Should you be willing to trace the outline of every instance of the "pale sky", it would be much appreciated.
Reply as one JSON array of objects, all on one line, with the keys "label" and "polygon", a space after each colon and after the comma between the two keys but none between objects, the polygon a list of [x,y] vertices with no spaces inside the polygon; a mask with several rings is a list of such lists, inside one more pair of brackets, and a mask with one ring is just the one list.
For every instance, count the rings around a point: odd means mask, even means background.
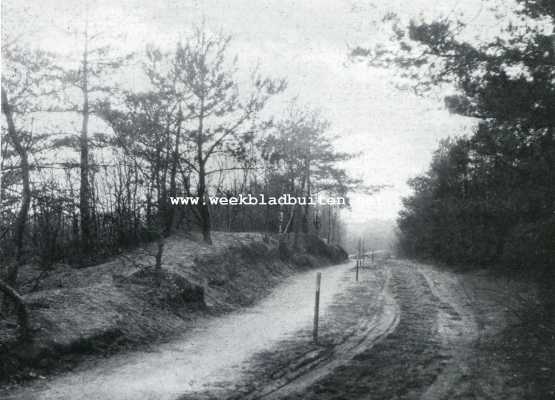
[{"label": "pale sky", "polygon": [[[299,102],[321,109],[332,125],[332,132],[342,136],[340,149],[361,152],[361,157],[349,163],[349,171],[369,184],[387,184],[393,186],[370,199],[355,195],[352,218],[395,218],[400,208],[400,197],[409,193],[406,180],[426,170],[440,138],[471,132],[472,121],[448,113],[440,99],[420,98],[408,92],[396,89],[392,84],[394,72],[374,69],[362,64],[349,63],[347,55],[349,47],[378,41],[384,38],[380,20],[387,11],[397,12],[404,19],[421,16],[429,18],[439,15],[457,16],[471,23],[468,34],[486,33],[497,26],[492,13],[480,0],[391,0],[305,0],[147,0],[99,0],[88,2],[90,17],[114,47],[131,51],[141,51],[147,42],[171,50],[179,38],[187,36],[193,24],[200,24],[203,18],[207,27],[216,31],[222,30],[233,36],[232,52],[237,54],[240,68],[249,69],[258,63],[265,74],[288,79],[288,90],[281,98],[282,103],[297,95]],[[87,2],[75,0],[3,0],[3,33],[11,37],[22,34],[21,39],[44,49],[71,54],[80,51],[78,42],[67,33],[68,29],[78,28]],[[280,110],[279,100],[272,110]],[[130,74],[128,80],[140,79]],[[495,0],[485,0],[488,5]]]}]

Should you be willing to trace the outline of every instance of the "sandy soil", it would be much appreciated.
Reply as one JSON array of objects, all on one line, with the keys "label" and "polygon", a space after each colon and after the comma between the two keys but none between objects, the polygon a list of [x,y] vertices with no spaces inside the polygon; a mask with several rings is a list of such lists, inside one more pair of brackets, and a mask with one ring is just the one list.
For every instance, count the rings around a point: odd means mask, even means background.
[{"label": "sandy soil", "polygon": [[526,336],[514,331],[515,320],[508,303],[515,290],[523,291],[527,288],[514,284],[506,285],[501,292],[497,280],[481,273],[457,274],[410,262],[389,261],[362,273],[360,281],[353,283],[354,272],[345,277],[352,281],[336,299],[323,321],[322,338],[317,346],[310,342],[310,331],[299,332],[296,337],[285,340],[251,360],[249,373],[241,383],[220,391],[214,389],[186,395],[181,399],[312,399],[316,400],[391,399],[515,399],[555,399],[553,347],[532,347]]},{"label": "sandy soil", "polygon": [[189,400],[290,399],[327,400],[384,399],[464,400],[468,399],[531,400],[555,399],[555,339],[542,337],[515,314],[514,293],[525,293],[528,287],[512,282],[499,283],[495,278],[479,272],[459,274],[408,261],[388,260],[361,271],[359,282],[355,281],[353,263],[324,270],[319,343],[312,343],[311,320],[315,271],[299,274],[282,285],[268,298],[247,312],[234,313],[206,324],[180,341],[160,347],[153,353],[143,353],[117,358],[41,384],[36,384],[9,394],[8,399],[173,399]]},{"label": "sandy soil", "polygon": [[241,380],[242,364],[256,353],[271,347],[279,340],[311,324],[316,271],[323,273],[321,305],[324,315],[336,293],[341,293],[345,282],[342,278],[349,264],[345,264],[299,274],[288,279],[274,290],[272,294],[254,307],[221,317],[198,321],[195,329],[179,340],[153,348],[150,352],[137,352],[118,355],[93,365],[84,365],[77,371],[35,383],[5,395],[7,399],[66,399],[109,400],[173,399],[184,393],[201,391],[206,387],[215,390],[222,385]]},{"label": "sandy soil", "polygon": [[341,262],[346,256],[339,248],[327,246],[314,236],[299,236],[298,247],[292,248],[292,236],[289,245],[289,259],[283,260],[280,254],[277,237],[265,238],[257,233],[214,232],[212,246],[208,246],[189,235],[175,235],[166,239],[160,275],[153,270],[155,243],[123,254],[105,263],[84,268],[75,268],[60,264],[44,275],[36,268],[26,265],[21,272],[22,292],[29,309],[33,342],[21,343],[17,337],[15,314],[0,321],[0,388],[73,370],[83,359],[93,356],[105,357],[116,353],[142,349],[179,338],[187,331],[195,327],[199,319],[208,316],[221,315],[251,306],[270,294],[274,288],[289,276],[320,266]]}]

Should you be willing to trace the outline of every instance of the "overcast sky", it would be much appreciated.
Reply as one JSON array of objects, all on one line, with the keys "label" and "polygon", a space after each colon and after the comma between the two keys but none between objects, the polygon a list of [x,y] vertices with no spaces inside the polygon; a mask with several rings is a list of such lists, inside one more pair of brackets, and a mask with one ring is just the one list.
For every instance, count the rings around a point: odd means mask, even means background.
[{"label": "overcast sky", "polygon": [[[408,193],[407,179],[426,170],[432,153],[441,138],[470,132],[472,121],[447,113],[440,99],[420,98],[408,92],[395,89],[392,84],[393,72],[369,68],[365,65],[348,62],[348,47],[375,42],[383,37],[383,28],[379,22],[384,13],[391,10],[406,19],[421,16],[429,18],[439,15],[457,16],[471,23],[468,33],[487,32],[496,26],[491,11],[478,0],[369,0],[210,0],[101,0],[88,2],[90,18],[97,23],[95,29],[109,33],[108,41],[117,36],[115,47],[141,51],[148,42],[171,50],[179,38],[187,35],[193,24],[204,20],[208,29],[221,30],[234,36],[232,52],[237,53],[240,66],[246,69],[259,62],[264,73],[289,80],[286,98],[298,97],[301,103],[320,108],[332,124],[332,131],[342,136],[341,149],[362,152],[361,157],[349,164],[350,172],[370,184],[388,184],[393,186],[372,198],[355,197],[353,212],[355,218],[395,218],[400,206],[400,197]],[[3,32],[13,38],[20,33],[33,45],[50,50],[71,54],[79,50],[79,43],[66,32],[78,26],[87,2],[74,0],[3,0]]]}]

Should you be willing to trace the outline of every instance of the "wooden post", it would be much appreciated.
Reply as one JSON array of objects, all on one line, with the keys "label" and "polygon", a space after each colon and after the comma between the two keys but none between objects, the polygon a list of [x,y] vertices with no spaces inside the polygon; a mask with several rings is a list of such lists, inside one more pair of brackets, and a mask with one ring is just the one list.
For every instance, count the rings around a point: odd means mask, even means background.
[{"label": "wooden post", "polygon": [[361,260],[360,259],[360,241],[359,239],[359,244],[357,257],[356,268],[356,278],[355,278],[358,283],[359,268]]},{"label": "wooden post", "polygon": [[322,273],[318,272],[316,278],[316,284],[315,301],[314,316],[313,335],[313,339],[314,343],[318,343],[318,334],[319,312],[320,291],[321,281],[321,274]]},{"label": "wooden post", "polygon": [[359,267],[360,267],[362,261],[361,256],[361,240],[359,237],[358,250],[357,260],[356,267],[356,281],[358,282],[359,271]]}]

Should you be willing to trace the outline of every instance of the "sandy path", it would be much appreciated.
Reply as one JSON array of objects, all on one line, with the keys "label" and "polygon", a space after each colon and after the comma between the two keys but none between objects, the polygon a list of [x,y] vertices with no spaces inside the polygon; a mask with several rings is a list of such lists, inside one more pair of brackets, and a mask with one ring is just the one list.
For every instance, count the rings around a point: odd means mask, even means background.
[{"label": "sandy path", "polygon": [[[465,324],[452,324],[461,319],[460,314],[443,297],[448,276],[433,276],[442,287],[442,292],[432,290],[427,276],[413,264],[391,262],[385,265],[363,272],[359,283],[347,289],[348,296],[338,297],[328,318],[336,322],[328,334],[332,339],[328,346],[317,354],[321,362],[310,361],[314,368],[292,378],[268,395],[267,387],[262,387],[248,394],[248,399],[340,400],[371,399],[375,400],[398,399],[440,399],[451,387],[453,375],[445,367],[456,360],[450,350],[451,340],[459,336]],[[289,368],[289,363],[299,364],[298,358],[281,357],[275,369]],[[367,322],[371,331],[357,331],[357,327]],[[246,397],[241,395],[230,395],[230,399],[237,400]],[[346,347],[341,343],[358,343],[355,347]],[[379,317],[386,323],[374,325]],[[292,345],[288,353],[299,352]],[[306,359],[307,355],[301,355],[300,359]],[[372,329],[377,329],[376,334],[372,334]],[[349,333],[354,329],[354,337]],[[270,381],[269,388],[275,386]]]},{"label": "sandy path", "polygon": [[[252,397],[257,399],[262,398],[270,400],[283,398],[293,394],[301,392],[349,362],[355,356],[380,341],[390,333],[394,331],[399,321],[400,314],[398,306],[393,298],[389,288],[390,273],[385,273],[382,287],[369,289],[371,300],[374,306],[372,315],[358,315],[350,320],[354,323],[351,329],[346,330],[343,335],[334,341],[331,352],[322,351],[320,356],[306,362],[295,361],[297,365],[301,364],[302,368],[289,368],[290,372],[274,384]],[[363,276],[356,284],[350,276],[351,286],[348,291],[352,301],[364,301],[364,295],[355,291],[366,283]],[[306,354],[301,359],[306,360]],[[336,303],[335,307],[342,307]],[[346,309],[342,313],[349,313]],[[324,349],[326,343],[324,338]]]},{"label": "sandy path", "polygon": [[176,398],[187,393],[209,390],[215,386],[227,385],[240,379],[246,361],[255,354],[269,348],[288,335],[308,327],[312,322],[315,279],[316,271],[322,271],[321,309],[324,316],[335,295],[343,290],[348,281],[343,278],[349,268],[347,264],[315,270],[294,276],[276,288],[272,294],[256,306],[241,312],[202,322],[181,340],[162,345],[152,352],[137,352],[115,356],[97,366],[77,372],[68,373],[44,382],[35,383],[10,395],[7,399],[136,400],[167,400]]},{"label": "sandy path", "polygon": [[[524,387],[511,387],[512,371],[504,364],[510,353],[499,353],[499,342],[491,339],[506,325],[500,313],[484,313],[491,300],[485,292],[480,294],[469,277],[412,262],[390,260],[361,271],[359,281],[355,283],[352,263],[323,269],[322,306],[319,344],[312,343],[311,334],[315,270],[293,277],[276,289],[273,294],[256,307],[202,324],[183,340],[159,347],[155,353],[139,353],[115,357],[98,367],[59,377],[41,386],[36,385],[14,394],[13,399],[128,399],[233,400],[276,399],[302,400],[411,399],[435,400],[502,399],[521,400]],[[487,281],[480,277],[479,282],[486,286]],[[486,323],[496,328],[485,330]]]},{"label": "sandy path", "polygon": [[[257,354],[249,363],[241,381],[235,382],[233,386],[223,387],[218,390],[208,390],[184,395],[181,400],[219,399],[238,400],[297,398],[302,398],[323,381],[351,363],[352,359],[382,340],[395,330],[400,318],[400,310],[391,290],[391,272],[387,269],[379,267],[361,270],[359,276],[359,282],[355,281],[354,265],[343,277],[343,290],[337,293],[320,320],[320,333],[318,343],[313,343],[311,329],[303,329],[279,341],[274,347]],[[342,391],[342,385],[338,383],[338,389]],[[344,384],[350,384],[347,379]]]},{"label": "sandy path", "polygon": [[[463,276],[413,262],[392,260],[363,273],[360,282],[348,286],[343,294],[338,296],[327,317],[326,339],[321,346],[307,346],[306,339],[283,343],[273,351],[266,351],[249,383],[245,382],[243,388],[235,388],[225,396],[203,393],[204,397],[188,397],[185,399],[228,399],[345,400],[370,399],[375,400],[406,399],[416,400],[523,399],[520,388],[509,388],[508,373],[501,369],[496,347],[478,350],[484,330],[476,314],[476,307],[488,299],[469,292]],[[502,319],[496,319],[489,322],[502,328]],[[478,357],[483,358],[485,362],[477,362]],[[385,324],[375,324],[381,319]]]}]

